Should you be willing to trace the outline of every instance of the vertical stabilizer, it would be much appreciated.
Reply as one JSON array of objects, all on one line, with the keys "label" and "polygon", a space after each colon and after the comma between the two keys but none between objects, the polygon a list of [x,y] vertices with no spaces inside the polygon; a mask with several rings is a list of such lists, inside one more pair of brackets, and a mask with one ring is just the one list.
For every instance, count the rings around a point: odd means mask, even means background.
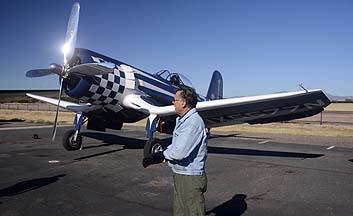
[{"label": "vertical stabilizer", "polygon": [[208,100],[215,100],[223,98],[223,80],[222,76],[220,72],[216,70],[217,71],[214,71],[212,76],[210,84],[208,90],[206,98]]}]

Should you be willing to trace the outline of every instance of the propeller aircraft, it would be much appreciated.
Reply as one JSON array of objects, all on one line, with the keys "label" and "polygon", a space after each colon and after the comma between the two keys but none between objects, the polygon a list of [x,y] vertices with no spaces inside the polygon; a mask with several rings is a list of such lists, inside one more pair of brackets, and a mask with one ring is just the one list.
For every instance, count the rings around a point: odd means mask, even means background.
[{"label": "propeller aircraft", "polygon": [[[57,107],[52,135],[52,143],[56,135],[59,107],[65,108],[76,113],[74,121],[74,128],[66,132],[63,137],[63,145],[66,150],[79,150],[82,146],[82,137],[80,133],[81,126],[87,122],[87,129],[103,131],[107,128],[120,130],[124,123],[132,123],[147,118],[146,129],[148,140],[144,147],[144,155],[162,150],[166,146],[158,139],[153,137],[155,132],[166,133],[172,133],[175,123],[176,114],[172,101],[177,89],[184,85],[192,86],[191,82],[185,77],[178,73],[172,73],[167,70],[163,70],[153,74],[149,73],[125,63],[87,49],[75,47],[76,42],[80,7],[79,3],[75,3],[72,9],[67,28],[65,43],[62,50],[64,54],[64,60],[62,65],[51,63],[48,69],[41,69],[31,70],[26,73],[26,77],[39,77],[54,74],[58,75],[60,79],[59,97],[55,99],[27,93],[28,96],[38,100],[56,105]],[[199,94],[196,108],[203,119],[207,128],[243,123],[256,124],[290,120],[314,115],[320,112],[331,103],[327,96],[320,89],[270,94],[265,95],[231,98],[223,98],[223,79],[220,72],[215,71],[212,76],[206,97]],[[63,89],[67,95],[80,101],[80,104],[61,100]]]}]

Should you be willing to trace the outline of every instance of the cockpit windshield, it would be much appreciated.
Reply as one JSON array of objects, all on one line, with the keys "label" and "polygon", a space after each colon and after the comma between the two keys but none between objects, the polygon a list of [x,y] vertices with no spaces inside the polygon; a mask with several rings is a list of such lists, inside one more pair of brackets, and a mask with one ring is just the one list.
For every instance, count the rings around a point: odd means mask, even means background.
[{"label": "cockpit windshield", "polygon": [[162,70],[158,72],[157,71],[156,75],[163,79],[168,81],[172,84],[176,86],[182,85],[187,86],[194,88],[192,84],[188,78],[187,78],[183,75],[179,73],[171,73],[170,71],[166,70]]}]

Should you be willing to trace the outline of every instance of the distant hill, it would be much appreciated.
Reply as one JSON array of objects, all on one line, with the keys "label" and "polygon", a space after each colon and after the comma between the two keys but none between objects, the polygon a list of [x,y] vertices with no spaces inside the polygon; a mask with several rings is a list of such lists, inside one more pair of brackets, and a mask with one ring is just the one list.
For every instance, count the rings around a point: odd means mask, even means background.
[{"label": "distant hill", "polygon": [[353,96],[336,96],[326,93],[326,94],[329,98],[331,101],[343,102],[344,101],[349,101],[353,102]]},{"label": "distant hill", "polygon": [[[31,93],[39,95],[53,98],[57,98],[59,93],[59,91],[57,90],[0,90],[0,103],[22,102],[25,103],[32,102],[36,102],[37,100],[31,98],[25,95],[27,93]],[[67,96],[66,95],[63,91],[63,96]]]}]

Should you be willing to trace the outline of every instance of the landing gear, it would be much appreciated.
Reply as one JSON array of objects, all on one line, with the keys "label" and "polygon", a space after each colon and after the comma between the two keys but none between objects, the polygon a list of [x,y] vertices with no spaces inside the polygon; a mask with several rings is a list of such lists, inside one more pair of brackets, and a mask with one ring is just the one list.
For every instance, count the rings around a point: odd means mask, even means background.
[{"label": "landing gear", "polygon": [[[82,137],[76,130],[72,129],[67,131],[66,131],[63,137],[62,143],[65,149],[69,151],[79,150],[82,146]],[[75,133],[77,132],[77,134]]]},{"label": "landing gear", "polygon": [[84,123],[83,119],[84,117],[81,112],[77,113],[76,112],[74,123],[76,128],[66,131],[63,137],[62,144],[66,150],[71,151],[82,149],[82,137],[80,133],[80,129],[83,123]]},{"label": "landing gear", "polygon": [[150,155],[152,153],[156,153],[165,149],[165,145],[164,144],[160,139],[151,137],[145,144],[144,147],[144,157],[146,157]]},{"label": "landing gear", "polygon": [[163,151],[166,149],[166,145],[158,138],[153,137],[154,132],[156,131],[157,125],[159,118],[157,115],[151,114],[148,118],[148,119],[146,123],[147,138],[149,138],[149,140],[145,143],[144,148],[144,157],[148,157],[150,154],[155,153],[162,151]]}]

